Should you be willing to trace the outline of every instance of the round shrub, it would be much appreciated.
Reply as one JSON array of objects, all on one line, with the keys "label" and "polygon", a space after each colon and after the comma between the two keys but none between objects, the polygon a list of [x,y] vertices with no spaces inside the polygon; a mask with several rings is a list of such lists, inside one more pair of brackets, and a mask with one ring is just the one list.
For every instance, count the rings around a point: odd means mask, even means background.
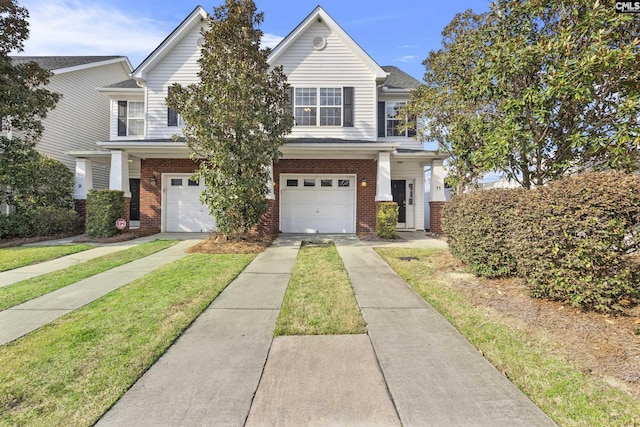
[{"label": "round shrub", "polygon": [[124,192],[115,190],[90,190],[87,197],[87,203],[86,207],[87,213],[87,217],[85,231],[88,236],[101,238],[106,237],[112,237],[120,232],[115,225],[117,219],[124,216],[125,212],[125,205]]},{"label": "round shrub", "polygon": [[617,302],[624,297],[640,298],[640,265],[638,254],[640,243],[640,178],[620,172],[587,173],[559,180],[531,192],[530,197],[524,198],[518,212],[521,222],[512,228],[514,233],[511,250],[517,263],[518,273],[527,280],[534,296],[563,301],[572,305],[603,311],[621,309]]},{"label": "round shrub", "polygon": [[523,198],[528,197],[531,191],[520,189],[493,189],[485,191],[477,191],[454,196],[444,207],[442,223],[451,253],[464,262],[474,274],[486,277],[501,277],[510,276],[516,273],[515,259],[510,251],[511,229],[510,224],[520,222],[515,215],[516,208]]}]

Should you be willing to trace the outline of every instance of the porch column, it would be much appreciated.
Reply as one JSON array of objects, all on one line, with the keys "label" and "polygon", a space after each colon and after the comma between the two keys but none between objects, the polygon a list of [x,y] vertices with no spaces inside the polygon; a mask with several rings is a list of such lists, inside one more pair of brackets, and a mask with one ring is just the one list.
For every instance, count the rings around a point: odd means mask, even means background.
[{"label": "porch column", "polygon": [[380,152],[378,159],[377,176],[375,201],[392,201],[393,197],[391,191],[390,153],[386,152]]},{"label": "porch column", "polygon": [[76,160],[74,193],[73,198],[77,200],[86,200],[89,190],[93,189],[92,166],[92,162],[90,159],[78,158]]},{"label": "porch column", "polygon": [[429,205],[430,213],[430,231],[436,234],[442,234],[443,231],[441,223],[442,217],[442,211],[446,202],[444,179],[445,177],[445,172],[442,159],[437,159],[432,161],[431,166],[430,197]]},{"label": "porch column", "polygon": [[269,176],[268,187],[268,192],[267,199],[270,200],[275,200],[274,182],[273,173],[273,162],[271,162],[271,163],[268,167]]},{"label": "porch column", "polygon": [[109,182],[109,189],[123,191],[125,198],[131,198],[129,182],[129,176],[128,153],[123,151],[119,151],[111,151],[111,164]]},{"label": "porch column", "polygon": [[443,164],[443,160],[439,159],[435,160],[432,160],[431,165],[430,196],[430,201],[442,202],[446,202],[445,191],[445,186],[444,182],[445,176],[445,172]]}]

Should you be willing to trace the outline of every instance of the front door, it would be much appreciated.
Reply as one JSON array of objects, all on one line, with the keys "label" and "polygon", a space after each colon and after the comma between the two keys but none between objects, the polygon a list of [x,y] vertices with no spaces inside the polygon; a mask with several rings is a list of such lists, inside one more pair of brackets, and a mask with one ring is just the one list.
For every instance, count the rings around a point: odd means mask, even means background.
[{"label": "front door", "polygon": [[140,179],[130,179],[130,190],[131,194],[130,209],[130,221],[140,221]]},{"label": "front door", "polygon": [[392,193],[393,201],[397,203],[399,208],[398,221],[398,228],[406,228],[406,180],[391,180]]}]

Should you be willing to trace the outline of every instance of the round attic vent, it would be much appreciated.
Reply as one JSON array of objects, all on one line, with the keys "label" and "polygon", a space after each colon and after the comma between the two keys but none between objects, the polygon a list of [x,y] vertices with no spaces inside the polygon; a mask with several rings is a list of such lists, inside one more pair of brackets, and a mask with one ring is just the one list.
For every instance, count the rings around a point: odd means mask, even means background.
[{"label": "round attic vent", "polygon": [[321,50],[325,48],[327,43],[325,38],[323,37],[317,36],[319,37],[315,37],[312,42],[313,48],[316,50]]}]

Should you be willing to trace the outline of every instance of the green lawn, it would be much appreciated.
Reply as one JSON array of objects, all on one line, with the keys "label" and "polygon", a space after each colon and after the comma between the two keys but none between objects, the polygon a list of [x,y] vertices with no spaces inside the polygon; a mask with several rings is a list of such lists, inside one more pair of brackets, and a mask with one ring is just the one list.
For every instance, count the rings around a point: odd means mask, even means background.
[{"label": "green lawn", "polygon": [[[511,380],[560,426],[640,426],[640,404],[628,395],[608,385],[598,378],[585,374],[562,357],[557,345],[544,335],[511,328],[492,310],[474,306],[454,289],[444,286],[442,280],[434,270],[438,257],[438,251],[421,249],[391,248],[380,248],[376,250],[394,270],[404,279],[429,303],[442,314],[477,348],[501,371],[506,373]],[[397,257],[418,257],[419,261],[402,261]]]},{"label": "green lawn", "polygon": [[15,283],[5,287],[0,287],[0,310],[4,310],[45,294],[77,282],[83,279],[152,254],[175,244],[176,240],[155,240],[120,251],[106,255],[60,270]]},{"label": "green lawn", "polygon": [[306,245],[300,248],[273,336],[292,335],[324,335],[357,334],[366,333],[366,327],[358,306],[346,271],[334,243],[319,245]]},{"label": "green lawn", "polygon": [[39,246],[35,247],[16,247],[0,249],[0,272],[9,270],[61,257],[86,250],[95,247],[91,245],[79,244],[77,245]]},{"label": "green lawn", "polygon": [[194,254],[161,268],[26,336],[0,348],[0,425],[90,426],[127,391],[130,387],[192,322],[245,267],[256,255],[210,255]]}]

